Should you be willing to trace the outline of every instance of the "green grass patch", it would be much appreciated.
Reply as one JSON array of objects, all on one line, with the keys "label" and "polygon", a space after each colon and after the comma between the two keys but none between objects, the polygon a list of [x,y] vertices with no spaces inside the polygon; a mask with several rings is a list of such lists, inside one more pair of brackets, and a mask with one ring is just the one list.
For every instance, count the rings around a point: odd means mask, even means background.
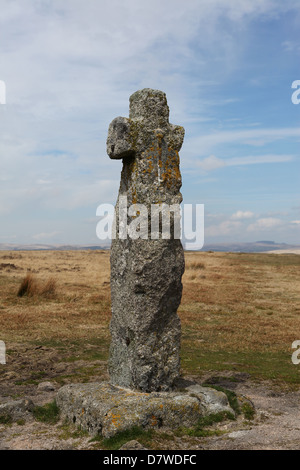
[{"label": "green grass patch", "polygon": [[67,341],[65,339],[61,340],[53,339],[37,339],[39,340],[35,340],[29,341],[29,345],[30,344],[37,347],[42,347],[53,348],[59,351],[68,351],[69,349],[69,344],[65,342]]},{"label": "green grass patch", "polygon": [[59,418],[59,409],[57,405],[55,400],[50,403],[48,403],[42,406],[36,406],[33,411],[33,414],[36,420],[49,424],[55,424],[58,422]]},{"label": "green grass patch", "polygon": [[82,351],[82,353],[74,355],[72,355],[64,359],[65,362],[75,362],[79,360],[92,361],[101,360],[99,361],[104,361],[108,359],[108,346],[104,348],[102,345],[103,350],[88,350]]},{"label": "green grass patch", "polygon": [[254,409],[249,403],[246,402],[241,405],[241,411],[243,414],[245,419],[250,421],[254,419],[255,414],[255,410]]},{"label": "green grass patch", "polygon": [[45,377],[46,373],[43,371],[37,371],[32,373],[30,378],[23,380],[14,381],[15,385],[29,385],[27,384],[37,385],[39,384],[41,379]]},{"label": "green grass patch", "polygon": [[183,370],[186,374],[198,372],[199,373],[207,371],[223,371],[246,372],[254,379],[265,380],[271,380],[279,384],[284,383],[293,386],[300,384],[300,366],[293,364],[291,360],[292,352],[272,351],[245,351],[241,352],[219,351],[209,351],[207,350],[199,351],[199,346],[191,347],[190,342],[188,346],[183,340],[182,354],[181,361]]},{"label": "green grass patch", "polygon": [[4,415],[0,415],[0,424],[8,425],[12,424],[13,420],[11,416],[8,414],[2,414]]},{"label": "green grass patch", "polygon": [[242,414],[246,420],[253,420],[255,415],[255,410],[248,401],[243,401],[245,402],[240,403],[238,398],[235,392],[224,388],[220,386],[212,384],[203,384],[203,386],[213,388],[226,394],[229,404],[234,411],[236,416]]},{"label": "green grass patch", "polygon": [[68,356],[64,358],[64,361],[69,362],[74,362],[79,360],[90,361],[107,361],[109,353],[110,339],[102,337],[100,339],[99,337],[94,339],[90,338],[87,345],[86,339],[74,340],[70,342],[71,346],[68,350],[69,352]]},{"label": "green grass patch", "polygon": [[31,342],[36,346],[41,346],[54,349],[61,353],[62,360],[65,362],[74,362],[80,360],[92,361],[97,360],[105,361],[108,359],[110,342],[110,338],[106,337],[96,337],[94,338],[89,338],[87,342],[86,338],[80,339],[69,339],[66,345],[66,340],[58,340],[52,339],[35,341]]},{"label": "green grass patch", "polygon": [[231,413],[227,411],[224,411],[201,417],[198,422],[197,425],[191,428],[181,427],[176,430],[174,434],[178,437],[181,437],[185,435],[193,437],[207,437],[215,435],[220,435],[224,433],[224,431],[217,429],[205,429],[208,427],[226,420],[235,420],[235,416]]},{"label": "green grass patch", "polygon": [[233,409],[237,416],[238,415],[239,415],[241,411],[236,393],[233,391],[229,390],[217,385],[207,384],[204,383],[203,386],[206,387],[212,388],[218,391],[220,391],[226,394],[230,407]]},{"label": "green grass patch", "polygon": [[197,424],[197,428],[202,428],[213,425],[213,424],[221,422],[228,419],[229,420],[234,420],[235,416],[231,413],[227,411],[224,411],[220,412],[201,417],[198,422]]},{"label": "green grass patch", "polygon": [[16,422],[18,426],[22,426],[25,425],[25,419],[21,419],[23,418],[19,419],[16,421]]}]

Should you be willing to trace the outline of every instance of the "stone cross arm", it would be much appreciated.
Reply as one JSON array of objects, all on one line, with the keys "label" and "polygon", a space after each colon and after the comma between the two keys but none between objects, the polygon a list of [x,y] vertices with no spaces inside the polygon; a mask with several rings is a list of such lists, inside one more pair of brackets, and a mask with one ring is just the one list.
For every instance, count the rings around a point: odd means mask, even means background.
[{"label": "stone cross arm", "polygon": [[125,159],[142,153],[154,145],[154,142],[158,140],[160,144],[164,143],[169,148],[175,151],[179,151],[182,145],[184,137],[184,128],[169,123],[169,110],[166,99],[166,94],[158,90],[144,89],[133,94],[130,98],[130,109],[129,118],[123,117],[118,117],[113,120],[109,127],[107,142],[107,153],[111,159]]}]

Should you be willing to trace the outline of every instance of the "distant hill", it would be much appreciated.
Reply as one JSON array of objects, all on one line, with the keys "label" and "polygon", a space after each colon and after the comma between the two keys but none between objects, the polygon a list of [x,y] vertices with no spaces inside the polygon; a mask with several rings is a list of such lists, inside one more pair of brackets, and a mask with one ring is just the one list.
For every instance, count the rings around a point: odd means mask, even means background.
[{"label": "distant hill", "polygon": [[105,250],[110,248],[110,245],[70,245],[65,245],[31,244],[0,244],[0,250],[4,251],[38,251],[47,250],[56,251],[79,250]]},{"label": "distant hill", "polygon": [[[293,245],[282,243],[277,243],[273,241],[256,241],[258,242],[246,243],[227,243],[205,244],[204,247],[199,251],[234,252],[245,252],[249,253],[254,252],[274,252],[278,251],[285,252],[289,251],[292,252],[296,252],[300,249],[300,245]],[[31,244],[10,244],[0,243],[0,251],[38,251],[47,250],[63,251],[72,250],[106,250],[111,248],[109,243],[101,245],[65,245]]]},{"label": "distant hill", "polygon": [[269,252],[271,249],[273,253],[277,251],[277,250],[284,251],[284,252],[298,250],[300,249],[300,245],[296,245],[281,243],[277,243],[273,241],[256,241],[258,242],[244,243],[228,243],[210,244],[204,245],[201,251],[209,251],[232,252],[245,252],[249,253],[253,252]]}]

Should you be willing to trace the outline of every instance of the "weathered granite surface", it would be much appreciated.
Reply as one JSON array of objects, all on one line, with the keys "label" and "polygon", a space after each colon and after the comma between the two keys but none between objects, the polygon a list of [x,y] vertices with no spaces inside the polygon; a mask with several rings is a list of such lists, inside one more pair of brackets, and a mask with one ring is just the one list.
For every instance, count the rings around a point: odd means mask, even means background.
[{"label": "weathered granite surface", "polygon": [[33,411],[34,407],[33,402],[29,399],[24,398],[17,400],[9,400],[4,403],[0,403],[0,418],[8,418],[14,420],[14,421],[18,419],[23,418],[28,415]]},{"label": "weathered granite surface", "polygon": [[[184,270],[184,254],[180,239],[174,237],[174,218],[172,211],[170,219],[170,239],[161,239],[161,227],[157,232],[158,239],[151,239],[151,220],[141,227],[140,238],[134,239],[128,235],[124,240],[124,227],[138,222],[137,216],[142,212],[136,212],[126,216],[123,226],[116,217],[117,238],[112,240],[111,253],[111,286],[112,318],[110,326],[112,340],[110,349],[109,370],[111,383],[124,387],[146,391],[164,391],[172,389],[174,380],[178,377],[180,368],[180,344],[181,328],[177,310],[181,300],[182,290],[181,280]],[[121,200],[127,197],[125,211],[132,205],[142,204],[150,216],[151,205],[180,204],[183,199],[180,192],[181,182],[178,153],[183,143],[184,129],[169,123],[169,111],[165,93],[157,90],[143,89],[130,96],[130,109],[129,118],[118,117],[110,123],[107,141],[107,152],[111,159],[124,159],[118,199],[116,206],[116,215],[123,212]],[[141,207],[135,206],[141,211]]]},{"label": "weathered granite surface", "polygon": [[92,436],[101,435],[105,437],[111,437],[117,433],[137,426],[148,428],[158,428],[163,427],[173,429],[183,426],[188,427],[196,425],[200,417],[214,413],[225,411],[235,414],[228,403],[227,396],[222,392],[195,384],[182,391],[145,393],[117,387],[106,382],[100,383],[72,384],[63,386],[58,392],[56,400],[61,412],[61,416],[82,429],[88,431]]}]

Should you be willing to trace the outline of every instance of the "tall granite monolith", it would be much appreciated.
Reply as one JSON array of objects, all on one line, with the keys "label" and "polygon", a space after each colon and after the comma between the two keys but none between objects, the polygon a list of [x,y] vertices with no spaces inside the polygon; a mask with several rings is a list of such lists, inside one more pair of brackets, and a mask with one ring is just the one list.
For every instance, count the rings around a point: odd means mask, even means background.
[{"label": "tall granite monolith", "polygon": [[[177,219],[171,207],[178,207],[182,200],[181,191],[181,176],[179,166],[179,151],[183,143],[184,133],[183,127],[169,124],[169,110],[165,93],[159,90],[145,89],[136,92],[130,98],[130,107],[129,118],[117,117],[110,123],[107,141],[107,153],[111,159],[123,159],[123,166],[118,198],[115,209],[115,237],[112,241],[111,250],[111,292],[112,316],[110,325],[111,339],[109,366],[110,383],[118,386],[147,392],[171,390],[175,379],[180,375],[180,348],[181,326],[177,312],[182,296],[182,277],[184,270],[184,253],[180,238],[174,234]],[[153,225],[155,208],[169,207],[170,223],[169,238],[165,235],[162,214],[159,225]],[[147,218],[145,225],[145,213]]]},{"label": "tall granite monolith", "polygon": [[234,413],[229,404],[226,394],[183,379],[177,381],[180,371],[180,345],[181,327],[177,311],[182,295],[182,277],[184,270],[184,255],[178,231],[178,208],[182,200],[180,192],[181,182],[178,153],[184,139],[184,128],[168,123],[169,112],[165,94],[159,90],[143,89],[131,95],[129,118],[118,117],[110,124],[107,142],[107,152],[112,159],[124,159],[119,194],[115,209],[115,224],[111,249],[111,291],[112,313],[110,328],[112,338],[109,361],[110,382],[81,383],[67,384],[60,388],[56,396],[56,402],[60,410],[61,418],[65,419],[94,436],[100,435],[107,438],[137,426],[147,429],[189,427],[195,426],[201,417],[217,413]]}]

